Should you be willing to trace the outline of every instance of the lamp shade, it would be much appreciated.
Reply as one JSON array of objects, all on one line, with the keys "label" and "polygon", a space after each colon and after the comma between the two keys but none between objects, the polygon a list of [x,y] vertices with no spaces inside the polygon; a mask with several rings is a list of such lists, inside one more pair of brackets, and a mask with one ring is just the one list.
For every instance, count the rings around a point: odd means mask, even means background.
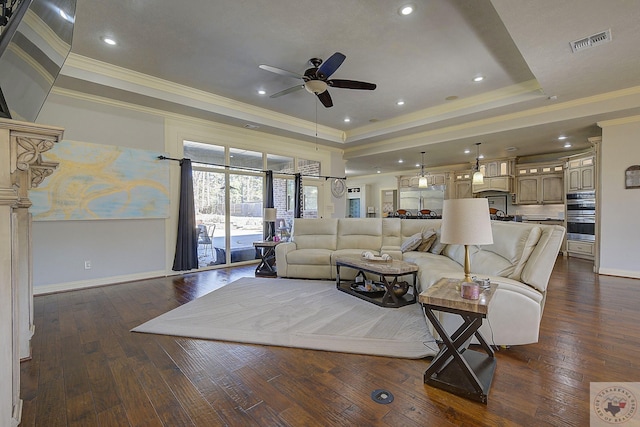
[{"label": "lamp shade", "polygon": [[493,244],[493,239],[489,211],[488,202],[486,198],[464,198],[462,199],[453,199],[445,200],[443,205],[441,233],[441,242],[447,244],[480,245]]},{"label": "lamp shade", "polygon": [[484,182],[484,178],[483,174],[479,171],[477,171],[473,174],[472,183],[475,184],[483,184]]},{"label": "lamp shade", "polygon": [[276,221],[276,217],[277,209],[275,208],[264,208],[264,212],[263,217],[264,222],[274,222]]},{"label": "lamp shade", "polygon": [[422,175],[419,179],[419,186],[420,188],[424,188],[428,187],[428,181],[427,177],[423,176]]}]

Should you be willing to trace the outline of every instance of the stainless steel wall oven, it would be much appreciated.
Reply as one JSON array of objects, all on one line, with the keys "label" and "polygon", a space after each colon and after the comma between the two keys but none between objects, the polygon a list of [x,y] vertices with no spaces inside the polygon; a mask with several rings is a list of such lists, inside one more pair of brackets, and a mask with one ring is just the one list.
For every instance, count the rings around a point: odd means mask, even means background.
[{"label": "stainless steel wall oven", "polygon": [[596,200],[594,191],[583,191],[581,192],[568,193],[566,197],[567,209],[567,214],[566,218],[567,226],[567,240],[591,241],[595,241]]}]

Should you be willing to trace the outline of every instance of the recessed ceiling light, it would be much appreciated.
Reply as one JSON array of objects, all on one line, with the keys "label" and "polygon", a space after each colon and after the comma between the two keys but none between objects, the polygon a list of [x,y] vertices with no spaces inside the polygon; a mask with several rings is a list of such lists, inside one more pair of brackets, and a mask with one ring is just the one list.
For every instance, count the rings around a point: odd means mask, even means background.
[{"label": "recessed ceiling light", "polygon": [[480,82],[484,80],[484,76],[477,76],[473,78],[473,81],[476,82]]},{"label": "recessed ceiling light", "polygon": [[465,149],[464,152],[466,154],[468,154],[472,151],[469,149]]},{"label": "recessed ceiling light", "polygon": [[345,119],[344,117],[344,122],[348,123],[349,121],[350,123],[351,119],[347,117]]},{"label": "recessed ceiling light", "polygon": [[564,148],[569,148],[573,145],[571,143],[567,142],[564,144]]},{"label": "recessed ceiling light", "polygon": [[377,170],[377,173],[379,174],[382,172],[379,170]]},{"label": "recessed ceiling light", "polygon": [[422,165],[419,163],[418,163],[414,166],[419,167]]},{"label": "recessed ceiling light", "polygon": [[480,159],[484,159],[484,155],[481,154],[477,157]]},{"label": "recessed ceiling light", "polygon": [[101,37],[101,40],[105,43],[112,46],[117,44],[117,43],[114,39],[104,36],[106,37]]},{"label": "recessed ceiling light", "polygon": [[266,91],[264,90],[258,90],[258,94],[261,95],[265,95],[266,93]]},{"label": "recessed ceiling light", "polygon": [[405,101],[401,100],[400,100],[396,102],[396,105],[401,106],[405,104]]},{"label": "recessed ceiling light", "polygon": [[415,8],[416,7],[412,4],[406,4],[408,5],[401,6],[398,11],[399,14],[403,16],[405,16],[409,15],[414,12]]},{"label": "recessed ceiling light", "polygon": [[399,159],[398,162],[399,163],[403,163],[403,159]]},{"label": "recessed ceiling light", "polygon": [[567,136],[560,136],[559,135],[558,140],[563,140],[567,139]]}]

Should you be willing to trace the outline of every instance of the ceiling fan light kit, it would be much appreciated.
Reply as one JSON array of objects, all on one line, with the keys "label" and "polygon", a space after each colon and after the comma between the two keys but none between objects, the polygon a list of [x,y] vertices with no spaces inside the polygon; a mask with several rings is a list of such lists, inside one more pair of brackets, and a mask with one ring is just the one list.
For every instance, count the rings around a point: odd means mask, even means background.
[{"label": "ceiling fan light kit", "polygon": [[282,69],[264,64],[259,66],[259,68],[277,74],[289,77],[303,80],[304,83],[292,87],[276,93],[269,97],[274,98],[294,92],[303,88],[309,92],[315,94],[326,108],[333,106],[332,100],[327,88],[329,87],[364,90],[376,90],[376,85],[372,83],[350,80],[339,79],[327,80],[340,66],[346,58],[344,54],[337,52],[324,61],[318,58],[313,58],[308,61],[313,67],[308,69],[301,75]]}]

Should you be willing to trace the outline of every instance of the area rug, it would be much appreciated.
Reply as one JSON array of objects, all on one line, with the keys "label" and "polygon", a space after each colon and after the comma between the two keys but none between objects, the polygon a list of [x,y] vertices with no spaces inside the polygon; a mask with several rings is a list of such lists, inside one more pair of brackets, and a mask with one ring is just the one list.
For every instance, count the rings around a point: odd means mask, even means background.
[{"label": "area rug", "polygon": [[326,281],[246,277],[238,280],[136,327],[131,331],[138,332],[247,343],[416,359],[434,355],[438,348],[429,332],[420,304],[414,304],[399,308],[383,308],[337,290],[334,282]]}]

